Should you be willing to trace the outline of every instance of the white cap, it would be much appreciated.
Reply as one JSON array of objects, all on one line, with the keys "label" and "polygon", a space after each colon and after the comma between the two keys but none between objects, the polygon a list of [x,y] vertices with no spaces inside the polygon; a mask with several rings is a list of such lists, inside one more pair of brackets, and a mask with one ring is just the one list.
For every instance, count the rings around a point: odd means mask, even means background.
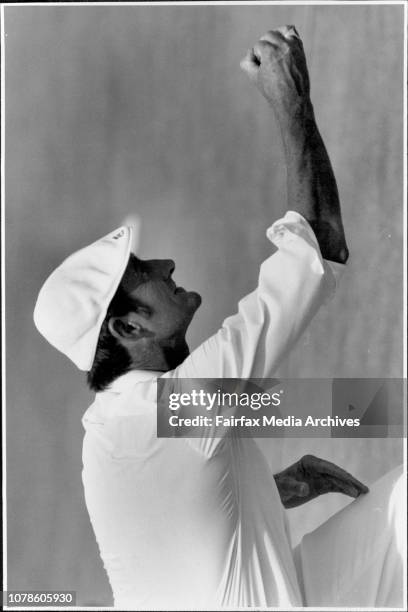
[{"label": "white cap", "polygon": [[34,321],[38,330],[48,342],[71,359],[80,370],[89,371],[92,366],[101,327],[111,301],[120,283],[128,262],[132,240],[132,228],[127,226],[123,226],[70,256],[48,277],[40,291],[34,311]]}]

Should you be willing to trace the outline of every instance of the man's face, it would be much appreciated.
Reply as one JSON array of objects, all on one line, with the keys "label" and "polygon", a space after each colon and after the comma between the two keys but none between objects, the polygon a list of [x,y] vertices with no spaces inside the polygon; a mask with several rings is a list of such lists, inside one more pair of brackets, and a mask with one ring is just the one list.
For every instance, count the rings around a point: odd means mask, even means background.
[{"label": "man's face", "polygon": [[140,318],[139,323],[146,329],[154,333],[158,341],[183,338],[195,312],[201,304],[201,298],[199,294],[177,286],[172,277],[175,266],[173,260],[141,260],[131,253],[128,265],[121,283],[126,292],[135,304],[137,314]]}]

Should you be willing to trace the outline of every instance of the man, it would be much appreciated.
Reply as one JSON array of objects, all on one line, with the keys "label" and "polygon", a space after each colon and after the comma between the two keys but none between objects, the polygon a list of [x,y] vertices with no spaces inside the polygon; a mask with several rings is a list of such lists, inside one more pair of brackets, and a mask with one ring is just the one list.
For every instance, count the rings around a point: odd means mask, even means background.
[{"label": "man", "polygon": [[[363,571],[373,605],[388,605],[394,594],[399,597],[398,553],[393,529],[386,525],[389,515],[395,524],[395,476],[369,493],[382,515],[373,515],[372,508],[352,510],[326,528],[324,538],[319,530],[306,541],[296,556],[297,572],[289,541],[283,507],[293,507],[334,490],[356,498],[369,489],[338,466],[309,455],[274,477],[253,439],[216,435],[204,429],[200,438],[159,438],[156,434],[156,381],[159,376],[177,385],[188,378],[270,378],[323,302],[331,295],[348,255],[336,185],[331,165],[315,121],[302,42],[293,25],[268,32],[252,48],[240,65],[269,103],[280,126],[287,165],[288,214],[266,231],[269,239],[278,249],[261,265],[257,289],[239,303],[239,313],[225,320],[220,330],[190,354],[184,335],[201,301],[199,294],[177,287],[172,278],[173,261],[142,261],[130,253],[131,229],[123,227],[70,257],[49,277],[40,293],[35,312],[36,325],[46,338],[88,374],[88,382],[98,395],[84,416],[83,479],[87,506],[117,607],[135,609],[176,609],[262,606],[347,605],[352,593],[352,605],[366,605],[367,601],[355,585]],[[350,557],[350,534],[356,542],[355,530],[360,530],[361,548]]]}]

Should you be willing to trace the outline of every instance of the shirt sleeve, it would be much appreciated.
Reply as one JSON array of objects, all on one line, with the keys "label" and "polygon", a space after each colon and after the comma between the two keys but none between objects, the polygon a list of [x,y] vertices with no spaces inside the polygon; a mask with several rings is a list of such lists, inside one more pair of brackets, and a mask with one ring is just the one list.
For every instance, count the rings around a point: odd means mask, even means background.
[{"label": "shirt sleeve", "polygon": [[307,221],[297,212],[288,211],[284,217],[273,224],[267,231],[267,237],[278,249],[261,265],[257,288],[239,302],[237,314],[227,318],[218,332],[203,343],[177,368],[164,376],[174,378],[267,378],[272,376],[282,360],[293,347],[321,305],[334,294],[337,281],[345,265],[323,260],[314,232]]}]

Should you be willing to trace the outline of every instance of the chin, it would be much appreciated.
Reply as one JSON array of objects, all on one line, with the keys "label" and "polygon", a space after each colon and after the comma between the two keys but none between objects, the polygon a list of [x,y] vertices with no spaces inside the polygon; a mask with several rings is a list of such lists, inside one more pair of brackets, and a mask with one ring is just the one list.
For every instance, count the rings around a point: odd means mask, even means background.
[{"label": "chin", "polygon": [[188,297],[189,304],[190,302],[194,308],[194,311],[198,309],[202,302],[202,298],[201,298],[200,294],[199,294],[195,292],[189,292]]}]

